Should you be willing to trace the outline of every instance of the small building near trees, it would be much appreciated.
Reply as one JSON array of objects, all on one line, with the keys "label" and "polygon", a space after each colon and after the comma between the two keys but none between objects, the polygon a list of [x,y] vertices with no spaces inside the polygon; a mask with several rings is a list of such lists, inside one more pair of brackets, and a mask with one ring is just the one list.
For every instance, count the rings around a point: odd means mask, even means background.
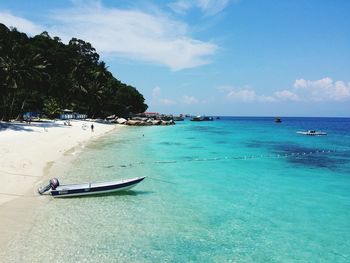
[{"label": "small building near trees", "polygon": [[71,119],[85,119],[87,118],[87,114],[83,114],[74,112],[73,111],[68,109],[64,109],[60,115],[60,119],[64,120]]},{"label": "small building near trees", "polygon": [[27,112],[23,113],[23,120],[27,121],[26,120],[40,119],[41,115],[40,112],[33,111],[31,112]]}]

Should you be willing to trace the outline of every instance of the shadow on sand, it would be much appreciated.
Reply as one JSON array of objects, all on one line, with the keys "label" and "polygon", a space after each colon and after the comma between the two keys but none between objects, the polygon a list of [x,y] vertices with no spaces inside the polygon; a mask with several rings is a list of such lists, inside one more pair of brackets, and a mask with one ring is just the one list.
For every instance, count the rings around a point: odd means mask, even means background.
[{"label": "shadow on sand", "polygon": [[34,128],[42,128],[44,129],[54,127],[68,127],[68,126],[61,124],[53,122],[48,122],[50,121],[44,122],[46,121],[43,121],[39,122],[33,122],[30,124],[26,123],[14,122],[8,122],[10,123],[4,122],[0,122],[0,131],[9,130],[15,131],[32,132],[38,132],[33,129]]}]

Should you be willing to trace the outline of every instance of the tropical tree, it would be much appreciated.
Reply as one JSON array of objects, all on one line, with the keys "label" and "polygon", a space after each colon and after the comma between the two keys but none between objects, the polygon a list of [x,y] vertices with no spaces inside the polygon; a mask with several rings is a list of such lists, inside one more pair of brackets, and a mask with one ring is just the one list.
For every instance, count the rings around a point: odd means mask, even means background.
[{"label": "tropical tree", "polygon": [[61,111],[61,107],[57,101],[53,98],[48,98],[44,103],[43,112],[46,116],[50,118],[54,118],[58,117]]},{"label": "tropical tree", "polygon": [[26,110],[45,111],[49,117],[57,116],[59,108],[67,108],[87,114],[91,117],[103,117],[114,114],[121,116],[127,116],[131,112],[136,113],[145,111],[148,107],[144,102],[144,97],[133,87],[123,83],[114,77],[104,62],[99,60],[99,56],[90,43],[74,38],[66,45],[57,37],[51,37],[47,31],[30,38],[26,34],[18,32],[15,28],[9,29],[4,25],[0,23],[0,92],[1,96],[0,107],[0,115],[5,121],[22,114]]}]

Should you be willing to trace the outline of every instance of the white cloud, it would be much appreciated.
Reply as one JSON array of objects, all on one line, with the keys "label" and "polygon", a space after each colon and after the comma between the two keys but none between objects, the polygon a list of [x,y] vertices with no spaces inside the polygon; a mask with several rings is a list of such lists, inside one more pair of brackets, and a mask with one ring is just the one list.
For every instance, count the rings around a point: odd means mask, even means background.
[{"label": "white cloud", "polygon": [[186,95],[182,97],[182,102],[185,104],[190,104],[188,105],[197,104],[199,103],[199,100],[193,96],[188,96]]},{"label": "white cloud", "polygon": [[295,79],[294,86],[296,88],[305,88],[307,85],[307,81],[303,79],[297,79],[296,81]]},{"label": "white cloud", "polygon": [[241,90],[235,91],[237,90],[231,90],[227,95],[228,98],[233,100],[237,100],[247,102],[252,102],[256,100],[257,98],[257,96],[254,90],[250,90],[244,89],[246,90]]},{"label": "white cloud", "polygon": [[258,96],[258,101],[261,102],[275,102],[277,99],[276,98],[272,96],[271,96],[262,95]]},{"label": "white cloud", "polygon": [[176,101],[168,99],[162,98],[161,100],[160,98],[160,103],[164,105],[173,105],[177,104]]},{"label": "white cloud", "polygon": [[130,59],[148,62],[166,66],[175,71],[183,69],[195,67],[210,63],[208,56],[213,55],[218,47],[214,44],[191,38],[187,32],[187,24],[167,17],[159,13],[155,15],[141,11],[135,10],[124,10],[113,8],[106,8],[102,6],[92,7],[78,7],[74,9],[57,11],[52,17],[58,22],[54,29],[55,33],[60,36],[65,36],[67,40],[72,37],[78,37],[92,43],[97,50],[107,55],[125,57]]},{"label": "white cloud", "polygon": [[194,105],[192,104],[206,103],[203,101],[201,101],[195,97],[186,95],[182,96],[181,98],[175,99],[164,98],[161,93],[161,88],[157,86],[152,91],[152,99],[155,104],[172,105],[181,104]]},{"label": "white cloud", "polygon": [[222,93],[227,93],[234,89],[232,86],[224,85],[225,86],[220,86],[216,87],[216,91],[217,90]]},{"label": "white cloud", "polygon": [[152,98],[153,102],[157,104],[158,103],[164,105],[174,105],[178,103],[174,100],[169,99],[161,97],[161,91],[160,87],[156,86],[152,91]]},{"label": "white cloud", "polygon": [[350,99],[350,82],[348,83],[347,84],[342,81],[337,81],[334,83],[334,87],[332,92],[331,97],[332,98],[337,101],[346,100]]},{"label": "white cloud", "polygon": [[299,79],[295,80],[294,85],[295,90],[304,94],[305,99],[316,101],[344,101],[350,99],[350,83],[346,83],[343,81],[333,81],[330,77],[326,77],[319,80],[311,80]]},{"label": "white cloud", "polygon": [[155,99],[159,98],[160,94],[160,92],[161,92],[159,87],[155,87],[152,91],[152,97]]},{"label": "white cloud", "polygon": [[302,101],[306,102],[311,101],[345,101],[350,100],[350,82],[346,83],[343,81],[333,81],[330,77],[326,77],[319,80],[311,81],[313,80],[297,79],[293,85],[294,89],[289,90],[287,89],[275,91],[270,95],[261,95],[256,93],[253,89],[248,86],[238,89],[231,86],[222,86],[215,88],[219,91],[226,94],[226,98],[237,101],[250,102],[270,102],[291,101],[293,102]]},{"label": "white cloud", "polygon": [[169,7],[175,12],[180,14],[184,14],[193,7],[193,2],[188,1],[184,0],[180,0],[169,4]]},{"label": "white cloud", "polygon": [[208,15],[214,15],[220,12],[228,5],[229,1],[227,0],[198,0],[198,4],[201,9]]},{"label": "white cloud", "polygon": [[48,23],[52,26],[44,27],[36,24],[26,19],[6,13],[1,13],[0,20],[8,26],[16,26],[20,30],[30,34],[38,34],[45,30],[51,35],[60,37],[64,42],[68,42],[72,37],[80,38],[91,43],[96,49],[100,53],[104,56],[115,57],[121,57],[133,60],[162,65],[168,67],[174,71],[201,66],[212,62],[209,57],[216,53],[217,47],[215,44],[198,40],[191,37],[188,33],[188,25],[184,22],[173,19],[159,12],[151,13],[138,10],[126,10],[114,8],[106,8],[98,1],[88,1],[87,3],[80,1],[72,1],[76,4],[74,8],[57,10],[48,13]]},{"label": "white cloud", "polygon": [[205,15],[210,16],[215,15],[225,9],[228,4],[229,4],[229,0],[178,0],[178,1],[170,3],[169,6],[173,11],[180,14],[184,14],[190,10],[190,9],[197,8],[202,11]]},{"label": "white cloud", "polygon": [[319,80],[314,81],[302,79],[299,79],[295,80],[294,85],[295,88],[306,88],[310,87],[319,88],[328,88],[332,86],[333,82],[333,81],[331,78],[327,77],[324,78]]},{"label": "white cloud", "polygon": [[297,95],[294,93],[288,90],[281,90],[283,91],[278,91],[274,92],[274,94],[277,100],[278,99],[284,101],[288,100],[293,101],[298,101],[299,99],[298,95]]},{"label": "white cloud", "polygon": [[258,95],[253,89],[248,86],[245,86],[245,87],[241,89],[237,89],[233,87],[229,86],[220,86],[220,87],[215,88],[221,92],[226,94],[226,98],[230,100],[248,102],[272,102],[276,101],[276,98],[272,96],[262,95]]},{"label": "white cloud", "polygon": [[8,27],[16,27],[19,31],[28,33],[30,35],[34,35],[39,34],[45,31],[41,26],[34,23],[27,19],[16,16],[15,16],[9,12],[0,12],[0,22],[4,24]]}]

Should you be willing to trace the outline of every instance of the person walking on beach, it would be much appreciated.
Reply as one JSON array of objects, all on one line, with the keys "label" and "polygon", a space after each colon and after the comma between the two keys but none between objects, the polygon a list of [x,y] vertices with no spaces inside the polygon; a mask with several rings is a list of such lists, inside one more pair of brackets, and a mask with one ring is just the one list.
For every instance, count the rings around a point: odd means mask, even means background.
[{"label": "person walking on beach", "polygon": [[91,131],[94,132],[94,126],[95,125],[91,124]]}]

